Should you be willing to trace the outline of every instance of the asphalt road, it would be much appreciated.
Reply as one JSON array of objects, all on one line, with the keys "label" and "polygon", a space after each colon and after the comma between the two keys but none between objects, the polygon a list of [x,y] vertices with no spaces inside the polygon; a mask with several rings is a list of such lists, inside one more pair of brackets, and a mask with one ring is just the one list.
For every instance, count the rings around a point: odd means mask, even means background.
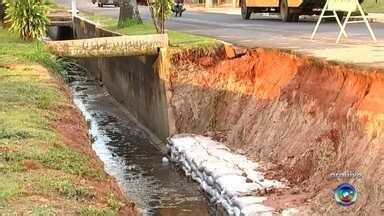
[{"label": "asphalt road", "polygon": [[[296,23],[287,23],[281,22],[278,15],[265,16],[252,14],[251,20],[242,20],[241,16],[237,14],[233,14],[215,13],[187,10],[181,18],[177,17],[171,17],[167,22],[167,28],[173,30],[214,37],[218,39],[238,45],[252,48],[255,47],[261,47],[289,49],[314,56],[321,57],[333,60],[339,60],[347,62],[352,62],[367,65],[384,66],[384,27],[384,23],[371,23],[379,42],[374,44],[370,38],[367,29],[364,24],[352,24],[347,28],[350,38],[345,40],[340,44],[335,44],[336,37],[339,29],[335,22],[323,23],[320,28],[315,41],[310,40],[310,36],[315,24],[315,18],[311,17],[301,17],[300,22]],[[91,0],[77,0],[79,10],[83,12],[114,17],[118,17],[119,9],[112,6],[106,6],[103,8],[99,8],[91,3]],[[140,12],[143,19],[149,19],[149,13],[147,7],[140,7]],[[56,0],[57,2],[69,4],[70,0]]]}]

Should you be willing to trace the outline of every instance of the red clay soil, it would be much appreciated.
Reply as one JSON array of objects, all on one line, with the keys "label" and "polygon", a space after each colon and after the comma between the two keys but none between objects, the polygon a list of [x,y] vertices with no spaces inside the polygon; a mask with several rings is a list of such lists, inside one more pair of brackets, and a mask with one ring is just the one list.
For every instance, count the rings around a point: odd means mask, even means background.
[{"label": "red clay soil", "polygon": [[[284,177],[295,187],[299,188],[299,194],[310,194],[305,198],[313,214],[335,214],[355,212],[362,215],[384,215],[384,72],[355,67],[348,65],[336,64],[295,55],[290,53],[264,49],[256,49],[245,52],[234,52],[239,55],[215,54],[191,58],[187,55],[174,55],[172,72],[169,78],[172,93],[171,104],[176,131],[180,133],[184,132],[206,134],[219,134],[228,146],[257,160],[271,163],[269,172],[276,176]],[[341,182],[350,182],[358,189],[358,200],[354,205],[347,208],[338,206],[333,199],[333,191]],[[332,177],[332,173],[341,173],[346,171],[357,172],[362,178],[339,179]]]},{"label": "red clay soil", "polygon": [[[102,162],[101,162],[92,148],[89,137],[87,125],[81,113],[77,110],[75,106],[66,106],[64,107],[60,107],[60,115],[56,118],[55,128],[61,136],[63,143],[75,150],[87,155],[95,169],[103,170]],[[99,195],[95,196],[99,199],[107,199],[112,192],[118,200],[125,205],[118,210],[118,215],[131,216],[139,215],[134,203],[128,201],[122,192],[122,190],[113,177],[108,177],[103,180],[93,180],[89,179],[82,183],[92,187]],[[70,94],[68,92],[66,97],[70,98]],[[36,165],[28,164],[26,165],[33,167]],[[107,200],[101,200],[101,202],[107,203]],[[65,91],[69,92],[66,88]]]}]

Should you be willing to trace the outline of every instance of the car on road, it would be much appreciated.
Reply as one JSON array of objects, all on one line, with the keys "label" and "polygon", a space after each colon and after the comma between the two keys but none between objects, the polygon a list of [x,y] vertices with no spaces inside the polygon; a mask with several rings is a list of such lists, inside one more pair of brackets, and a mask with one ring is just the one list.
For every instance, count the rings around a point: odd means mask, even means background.
[{"label": "car on road", "polygon": [[103,7],[105,5],[114,5],[115,7],[119,7],[119,0],[92,0],[92,2],[94,5],[97,1],[98,7]]},{"label": "car on road", "polygon": [[289,22],[298,21],[300,15],[309,15],[318,14],[324,6],[327,0],[240,0],[239,4],[240,3],[242,18],[248,20],[252,13],[280,13],[282,21]]}]

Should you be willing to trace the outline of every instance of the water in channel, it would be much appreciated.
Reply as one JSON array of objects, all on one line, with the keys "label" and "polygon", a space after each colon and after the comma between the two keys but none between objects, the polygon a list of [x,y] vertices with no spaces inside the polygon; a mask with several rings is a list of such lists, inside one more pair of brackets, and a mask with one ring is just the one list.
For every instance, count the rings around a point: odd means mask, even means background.
[{"label": "water in channel", "polygon": [[140,128],[108,93],[104,88],[100,87],[98,83],[81,71],[72,71],[70,74],[70,85],[74,98],[75,103],[85,116],[89,124],[93,141],[93,148],[99,158],[103,161],[106,172],[115,177],[122,186],[128,198],[143,210],[144,215],[191,215],[202,216],[212,214],[212,210],[209,208],[208,201],[199,190],[198,186],[176,171],[171,165],[162,163],[162,153],[154,146],[146,132]]}]

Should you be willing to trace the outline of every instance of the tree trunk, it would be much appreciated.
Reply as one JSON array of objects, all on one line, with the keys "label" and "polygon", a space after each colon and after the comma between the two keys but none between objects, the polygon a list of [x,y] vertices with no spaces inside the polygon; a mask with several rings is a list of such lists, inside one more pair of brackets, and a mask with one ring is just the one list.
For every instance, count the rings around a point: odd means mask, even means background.
[{"label": "tree trunk", "polygon": [[139,12],[137,2],[137,0],[120,0],[120,12],[119,17],[118,26],[123,26],[126,21],[131,21],[135,22],[142,23],[142,21]]},{"label": "tree trunk", "polygon": [[0,23],[4,21],[3,20],[5,16],[5,2],[4,4],[2,0],[0,0]]},{"label": "tree trunk", "polygon": [[128,56],[153,55],[157,55],[159,51],[159,48],[163,48],[168,47],[168,36],[165,34],[154,34],[152,35],[122,36],[112,37],[107,37],[87,39],[77,40],[55,41],[47,41],[45,44],[49,51],[58,56],[79,58],[84,57],[105,57]]},{"label": "tree trunk", "polygon": [[149,0],[147,0],[147,3],[151,17],[155,28],[157,33],[160,33],[160,29],[158,25],[157,19],[155,14],[153,2],[152,2]]}]

